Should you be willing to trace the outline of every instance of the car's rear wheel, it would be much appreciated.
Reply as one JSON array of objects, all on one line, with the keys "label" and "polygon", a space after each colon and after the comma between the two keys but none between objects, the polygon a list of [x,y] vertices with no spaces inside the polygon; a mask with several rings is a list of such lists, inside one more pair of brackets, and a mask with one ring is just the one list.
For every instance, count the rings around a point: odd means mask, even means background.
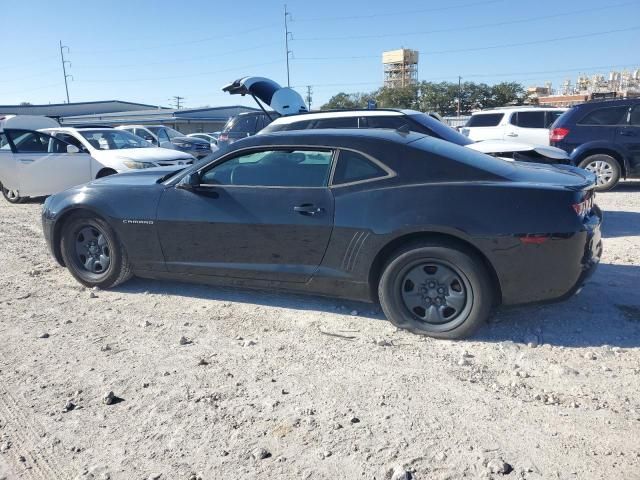
[{"label": "car's rear wheel", "polygon": [[411,244],[398,252],[389,260],[383,271],[379,284],[379,297],[382,308],[389,320],[398,327],[417,333],[440,338],[454,339],[467,337],[486,321],[490,313],[493,301],[493,285],[482,260],[473,253],[464,248],[454,248],[438,243]]},{"label": "car's rear wheel", "polygon": [[579,167],[596,174],[596,191],[606,191],[615,187],[619,181],[621,173],[620,165],[616,159],[609,155],[603,154],[595,154],[584,159],[579,165]]},{"label": "car's rear wheel", "polygon": [[11,190],[4,187],[4,185],[0,184],[1,190],[2,188],[2,193],[6,201],[13,204],[17,204],[22,203],[25,199],[25,197],[23,197],[19,196],[19,194],[17,190]]},{"label": "car's rear wheel", "polygon": [[74,278],[87,287],[111,288],[131,278],[132,272],[126,251],[113,230],[104,220],[80,213],[63,224],[61,239],[61,252],[65,264]]}]

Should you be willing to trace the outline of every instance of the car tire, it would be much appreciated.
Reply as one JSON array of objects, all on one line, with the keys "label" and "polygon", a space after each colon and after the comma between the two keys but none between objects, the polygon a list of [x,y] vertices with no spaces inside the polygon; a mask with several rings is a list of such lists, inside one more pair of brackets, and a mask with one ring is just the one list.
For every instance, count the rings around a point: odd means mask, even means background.
[{"label": "car tire", "polygon": [[621,174],[621,170],[620,165],[616,159],[609,155],[605,154],[595,154],[589,156],[582,160],[578,166],[595,174],[597,179],[595,190],[599,192],[610,190],[616,186],[619,181]]},{"label": "car tire", "polygon": [[112,288],[126,281],[132,277],[132,269],[126,250],[109,224],[101,218],[92,217],[86,213],[72,216],[62,227],[61,244],[61,252],[64,263],[74,278],[79,282],[87,287],[98,287],[102,289]]},{"label": "car tire", "polygon": [[383,270],[378,287],[378,293],[381,306],[388,319],[398,327],[419,334],[448,339],[458,339],[470,336],[488,319],[493,305],[494,288],[491,279],[483,262],[475,253],[463,247],[455,248],[439,243],[420,243],[406,246],[400,250],[388,261]]},{"label": "car tire", "polygon": [[24,197],[20,197],[17,193],[16,191],[6,189],[1,183],[0,185],[1,190],[2,188],[2,194],[7,202],[11,203],[12,204],[19,204],[23,202],[26,198]]}]

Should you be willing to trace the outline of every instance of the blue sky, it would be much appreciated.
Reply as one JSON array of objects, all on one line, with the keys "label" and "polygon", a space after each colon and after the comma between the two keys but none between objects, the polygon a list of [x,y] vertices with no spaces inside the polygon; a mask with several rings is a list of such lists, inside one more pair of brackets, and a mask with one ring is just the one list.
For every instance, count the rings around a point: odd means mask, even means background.
[{"label": "blue sky", "polygon": [[[288,25],[292,33],[291,85],[302,91],[312,84],[314,106],[319,106],[336,92],[370,91],[382,85],[381,51],[404,47],[420,50],[419,79],[456,81],[459,74],[466,80],[487,82],[518,81],[528,85],[552,81],[556,87],[563,78],[623,67],[640,67],[640,0],[561,0],[452,0],[448,1],[406,0],[399,2],[372,0],[287,0],[287,7],[293,16]],[[59,40],[70,47],[70,101],[113,99],[167,105],[174,94],[185,97],[185,107],[252,104],[252,100],[232,97],[219,91],[224,84],[246,75],[266,76],[286,85],[283,21],[284,2],[269,0],[249,0],[239,3],[204,0],[140,1],[32,0],[13,3],[2,11],[3,61],[0,67],[0,104],[63,102],[65,96],[58,44]]]}]

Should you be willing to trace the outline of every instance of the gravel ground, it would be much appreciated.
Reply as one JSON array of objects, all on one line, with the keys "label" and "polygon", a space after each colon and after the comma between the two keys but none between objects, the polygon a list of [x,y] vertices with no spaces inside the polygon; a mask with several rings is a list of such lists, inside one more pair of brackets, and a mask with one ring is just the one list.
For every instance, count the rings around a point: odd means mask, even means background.
[{"label": "gravel ground", "polygon": [[603,263],[581,294],[561,304],[502,310],[473,340],[461,342],[434,340],[398,331],[382,318],[379,307],[311,297],[235,290],[135,279],[113,291],[88,291],[49,258],[41,233],[38,202],[16,206],[0,203],[0,479],[212,479],[219,478],[408,479],[511,478],[542,479],[639,479],[640,467],[640,183],[624,183],[615,192],[598,195],[598,202],[605,212]]}]

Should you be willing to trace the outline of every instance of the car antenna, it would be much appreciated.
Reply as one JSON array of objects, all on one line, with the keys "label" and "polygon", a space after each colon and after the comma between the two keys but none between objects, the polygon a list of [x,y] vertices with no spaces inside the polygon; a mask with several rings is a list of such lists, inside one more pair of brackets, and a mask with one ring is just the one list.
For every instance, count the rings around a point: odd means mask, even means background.
[{"label": "car antenna", "polygon": [[255,95],[251,94],[252,97],[261,109],[267,116],[272,122],[273,120],[273,119],[266,109],[264,107],[261,102],[257,99]]}]

